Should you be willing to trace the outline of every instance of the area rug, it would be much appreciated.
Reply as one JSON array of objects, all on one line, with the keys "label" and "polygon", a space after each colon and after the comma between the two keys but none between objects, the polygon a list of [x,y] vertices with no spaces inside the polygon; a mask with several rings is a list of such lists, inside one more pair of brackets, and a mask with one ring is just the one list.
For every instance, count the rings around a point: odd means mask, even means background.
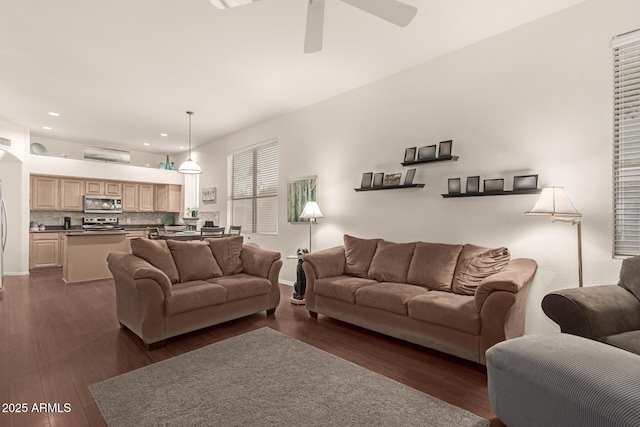
[{"label": "area rug", "polygon": [[89,388],[109,427],[140,426],[405,426],[447,426],[465,427],[488,426],[489,422],[473,414],[273,330],[269,328],[263,328],[91,385]]}]

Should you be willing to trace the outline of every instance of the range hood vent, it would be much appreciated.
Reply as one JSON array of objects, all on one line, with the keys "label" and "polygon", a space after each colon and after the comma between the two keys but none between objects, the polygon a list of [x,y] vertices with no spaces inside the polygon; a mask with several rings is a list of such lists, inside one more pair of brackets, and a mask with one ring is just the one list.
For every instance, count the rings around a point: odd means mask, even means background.
[{"label": "range hood vent", "polygon": [[0,137],[0,145],[7,146],[7,147],[11,147],[11,140]]}]

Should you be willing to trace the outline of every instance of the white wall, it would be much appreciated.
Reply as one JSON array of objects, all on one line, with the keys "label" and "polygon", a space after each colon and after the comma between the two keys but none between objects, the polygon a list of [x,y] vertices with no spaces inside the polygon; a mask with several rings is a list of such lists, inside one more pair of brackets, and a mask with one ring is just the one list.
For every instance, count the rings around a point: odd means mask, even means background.
[{"label": "white wall", "polygon": [[[613,36],[639,28],[640,4],[637,0],[591,0],[566,10],[292,114],[267,121],[197,149],[205,173],[201,177],[202,186],[218,186],[218,209],[226,222],[226,155],[234,150],[276,137],[280,147],[280,220],[278,237],[250,236],[251,240],[285,255],[294,254],[297,247],[308,246],[308,226],[286,224],[286,182],[309,174],[319,176],[319,203],[325,217],[314,229],[313,245],[315,250],[341,244],[343,232],[362,237],[381,237],[395,242],[422,241],[509,247],[513,257],[530,257],[540,264],[528,298],[527,334],[556,330],[540,309],[541,298],[552,290],[577,286],[577,246],[575,226],[523,215],[535,203],[536,195],[452,199],[443,199],[448,178],[479,175],[483,178],[504,178],[509,190],[514,175],[538,173],[540,186],[564,186],[573,203],[583,215],[585,285],[616,283],[621,260],[612,259],[612,167],[612,56],[610,44]],[[434,144],[453,138],[453,154],[460,156],[460,161],[418,166],[415,182],[426,182],[426,188],[356,193],[363,172],[407,172],[400,164],[406,147]],[[295,282],[295,261],[286,261],[280,278]]]}]

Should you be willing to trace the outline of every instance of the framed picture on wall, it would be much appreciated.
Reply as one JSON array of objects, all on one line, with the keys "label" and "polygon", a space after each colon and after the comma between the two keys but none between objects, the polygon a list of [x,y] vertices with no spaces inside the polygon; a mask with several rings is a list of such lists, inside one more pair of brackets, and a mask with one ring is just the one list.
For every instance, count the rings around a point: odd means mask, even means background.
[{"label": "framed picture on wall", "polygon": [[461,193],[461,179],[459,178],[452,178],[448,179],[448,193],[451,194],[457,194]]},{"label": "framed picture on wall", "polygon": [[514,176],[513,187],[513,191],[522,190],[537,189],[538,181],[538,175],[527,175],[523,176]]},{"label": "framed picture on wall", "polygon": [[467,177],[466,190],[467,193],[479,193],[480,191],[480,177],[478,176],[469,176],[471,177]]},{"label": "framed picture on wall", "polygon": [[202,196],[201,198],[202,202],[207,203],[216,203],[217,199],[217,188],[215,187],[209,187],[207,188],[203,188],[202,191]]},{"label": "framed picture on wall", "polygon": [[439,143],[439,148],[438,157],[451,157],[452,149],[452,140],[447,140],[449,141],[444,141]]},{"label": "framed picture on wall", "polygon": [[484,191],[487,192],[496,192],[503,191],[504,189],[504,179],[485,179],[484,182]]},{"label": "framed picture on wall", "polygon": [[384,177],[384,173],[376,173],[374,174],[373,187],[382,187],[383,185]]},{"label": "framed picture on wall", "polygon": [[407,171],[405,178],[404,185],[412,185],[413,183],[414,178],[415,176],[416,170],[415,168]]},{"label": "framed picture on wall", "polygon": [[436,145],[431,145],[427,146],[419,147],[418,152],[418,160],[423,160],[436,158]]},{"label": "framed picture on wall", "polygon": [[404,162],[407,163],[414,162],[416,157],[416,147],[412,147],[410,148],[406,148],[405,153]]},{"label": "framed picture on wall", "polygon": [[363,173],[362,175],[361,188],[369,188],[372,186],[373,178],[373,172],[369,172],[367,173]]},{"label": "framed picture on wall", "polygon": [[318,182],[317,176],[310,177],[302,178],[293,181],[289,181],[287,187],[287,214],[289,223],[298,223],[309,222],[305,219],[299,218],[307,201],[318,201],[317,180]]}]

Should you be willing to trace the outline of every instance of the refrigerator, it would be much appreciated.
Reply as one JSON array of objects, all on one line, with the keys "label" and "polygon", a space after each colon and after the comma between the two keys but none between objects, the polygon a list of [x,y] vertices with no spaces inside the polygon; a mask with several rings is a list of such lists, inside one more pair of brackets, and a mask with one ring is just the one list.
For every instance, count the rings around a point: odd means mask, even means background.
[{"label": "refrigerator", "polygon": [[7,211],[5,201],[2,195],[2,182],[0,179],[0,292],[3,288],[4,262],[4,253],[6,245],[8,228],[8,224]]}]

